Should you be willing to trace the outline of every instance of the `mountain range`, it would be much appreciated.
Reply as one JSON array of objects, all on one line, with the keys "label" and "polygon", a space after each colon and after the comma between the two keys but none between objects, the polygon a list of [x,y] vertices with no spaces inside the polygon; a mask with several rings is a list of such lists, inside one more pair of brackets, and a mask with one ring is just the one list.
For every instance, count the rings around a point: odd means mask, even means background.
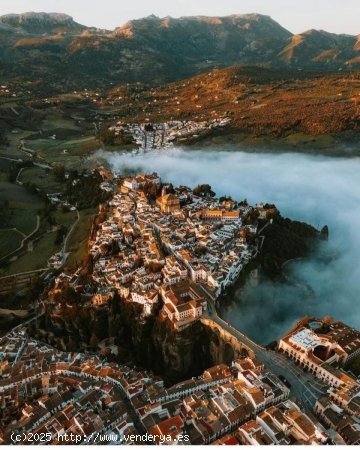
[{"label": "mountain range", "polygon": [[340,35],[314,30],[294,35],[268,16],[257,14],[233,15],[225,17],[206,17],[160,18],[153,16],[131,21],[112,31],[82,26],[65,14],[25,13],[20,15],[12,14],[0,17],[0,74],[3,80],[9,79],[34,83],[46,91],[64,91],[77,88],[139,82],[157,85],[185,78],[217,68],[222,68],[236,64],[262,65],[266,67],[326,70],[349,70],[360,67],[360,36]]}]

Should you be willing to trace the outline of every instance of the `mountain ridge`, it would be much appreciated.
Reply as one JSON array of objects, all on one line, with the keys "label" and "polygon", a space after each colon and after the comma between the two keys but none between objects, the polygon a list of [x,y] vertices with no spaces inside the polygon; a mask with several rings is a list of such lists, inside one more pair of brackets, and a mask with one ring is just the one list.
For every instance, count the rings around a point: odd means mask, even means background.
[{"label": "mountain ridge", "polygon": [[37,35],[41,35],[45,32],[51,32],[60,27],[61,28],[65,27],[65,30],[80,30],[88,28],[74,21],[72,17],[66,14],[60,13],[56,13],[34,12],[31,11],[19,14],[14,14],[12,13],[0,16],[0,23],[4,25],[8,25],[10,29],[12,28],[21,31]]},{"label": "mountain ridge", "polygon": [[44,91],[59,92],[84,87],[95,87],[104,84],[115,84],[140,82],[157,85],[190,77],[215,68],[223,68],[238,64],[282,67],[345,70],[360,66],[360,36],[338,35],[320,30],[309,30],[296,35],[287,30],[269,16],[255,13],[230,15],[221,17],[193,16],[179,18],[150,16],[130,21],[111,31],[81,25],[68,15],[59,13],[37,13],[31,12],[18,15],[11,14],[0,17],[0,56],[2,60],[0,75],[5,79],[15,79],[21,82],[36,82]]}]

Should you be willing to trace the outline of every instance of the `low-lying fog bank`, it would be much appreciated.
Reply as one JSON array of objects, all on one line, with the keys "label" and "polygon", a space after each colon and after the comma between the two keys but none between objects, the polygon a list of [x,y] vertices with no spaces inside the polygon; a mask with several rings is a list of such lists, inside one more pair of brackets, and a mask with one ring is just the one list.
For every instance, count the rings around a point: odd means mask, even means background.
[{"label": "low-lying fog bank", "polygon": [[99,157],[105,158],[114,170],[157,171],[164,179],[175,184],[185,184],[193,187],[200,183],[209,183],[218,195],[228,194],[237,199],[246,199],[253,204],[261,201],[275,203],[284,216],[307,222],[318,228],[329,224],[330,238],[326,252],[336,255],[329,264],[324,264],[321,257],[291,265],[291,273],[314,291],[312,296],[305,295],[302,287],[285,284],[275,284],[266,280],[255,287],[246,286],[240,300],[240,291],[236,295],[233,304],[225,309],[223,316],[262,344],[278,338],[298,319],[307,314],[321,316],[329,314],[360,329],[360,269],[358,264],[360,251],[360,181],[360,158],[337,159],[299,154],[246,153],[233,151],[172,149],[152,152],[134,156],[128,153],[98,153]]}]

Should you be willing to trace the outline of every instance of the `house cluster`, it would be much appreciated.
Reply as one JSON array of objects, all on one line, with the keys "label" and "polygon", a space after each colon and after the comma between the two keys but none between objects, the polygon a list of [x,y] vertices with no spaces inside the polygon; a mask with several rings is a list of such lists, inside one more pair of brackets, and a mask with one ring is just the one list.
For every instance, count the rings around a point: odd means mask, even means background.
[{"label": "house cluster", "polygon": [[[0,344],[0,400],[2,412],[0,420],[0,443],[13,443],[12,434],[21,433],[23,444],[75,443],[65,440],[68,435],[78,436],[76,443],[80,443],[84,437],[113,434],[115,440],[120,440],[127,434],[136,434],[132,418],[124,401],[124,390],[121,385],[127,386],[145,383],[149,380],[149,374],[136,372],[127,367],[109,364],[105,366],[100,359],[77,353],[67,353],[61,352],[27,337],[24,330],[7,335]],[[46,436],[46,441],[38,442],[31,440],[33,435]]]},{"label": "house cluster", "polygon": [[275,406],[271,406],[238,428],[236,432],[225,436],[213,444],[251,445],[328,445],[333,443],[325,428],[314,415],[309,412],[304,410],[295,400],[287,400]]},{"label": "house cluster", "polygon": [[220,364],[209,368],[200,376],[189,379],[169,387],[164,384],[163,380],[150,372],[110,362],[95,355],[60,351],[27,336],[26,327],[18,327],[0,340],[0,401],[2,413],[0,417],[0,444],[11,444],[14,433],[22,433],[25,443],[31,443],[32,436],[46,436],[46,443],[62,444],[67,443],[66,436],[73,435],[71,443],[100,443],[95,436],[103,436],[103,442],[124,443],[127,438],[146,434],[153,437],[152,442],[158,444],[188,443],[193,444],[231,444],[254,445],[305,444],[309,445],[359,443],[360,393],[359,386],[332,389],[316,403],[316,416],[307,410],[294,398],[289,399],[289,389],[277,376],[267,370],[259,360],[246,357],[232,361],[232,365]]},{"label": "house cluster", "polygon": [[302,322],[302,323],[293,330],[286,336],[279,341],[279,350],[282,351],[289,357],[306,369],[313,373],[325,383],[334,388],[350,387],[356,384],[355,380],[341,369],[347,363],[360,354],[360,332],[340,322],[331,320],[315,321]]},{"label": "house cluster", "polygon": [[241,425],[254,418],[267,407],[278,404],[287,399],[289,392],[288,388],[274,375],[266,371],[264,367],[258,360],[247,359],[234,361],[231,367],[224,364],[218,365],[205,370],[202,376],[184,381],[168,388],[150,385],[137,397],[132,399],[132,403],[146,432],[154,437],[155,441],[160,444],[170,433],[172,445],[186,438],[188,444],[208,444],[236,429]]},{"label": "house cluster", "polygon": [[138,147],[145,150],[166,148],[172,146],[175,141],[181,142],[183,140],[199,137],[203,133],[216,128],[228,126],[230,119],[226,117],[200,122],[190,121],[171,121],[163,123],[140,123],[142,124],[118,122],[116,125],[110,127],[109,129],[116,137],[123,133],[130,134]]},{"label": "house cluster", "polygon": [[360,445],[360,385],[353,386],[334,389],[330,389],[327,395],[325,395],[316,402],[315,411],[327,428],[327,432],[338,445]]},{"label": "house cluster", "polygon": [[11,443],[12,433],[21,433],[25,436],[44,435],[48,443],[64,443],[64,437],[70,435],[79,436],[77,443],[98,435],[111,435],[113,440],[122,441],[125,436],[141,434],[145,431],[154,437],[154,442],[161,443],[162,438],[172,436],[174,442],[178,440],[180,435],[187,436],[191,443],[210,443],[255,417],[267,408],[285,401],[289,393],[288,388],[274,375],[266,371],[260,362],[248,358],[234,361],[231,367],[223,364],[208,368],[200,377],[191,379],[166,388],[163,381],[149,372],[109,362],[89,354],[62,352],[28,337],[25,327],[20,327],[3,338],[0,343],[0,402],[3,410],[0,419],[0,443]]},{"label": "house cluster", "polygon": [[23,97],[21,98],[27,97],[32,93],[31,91],[26,89],[22,84],[23,83],[17,83],[15,82],[10,85],[8,84],[4,84],[0,85],[0,97],[6,98],[17,97]]},{"label": "house cluster", "polygon": [[[225,289],[235,282],[244,267],[257,252],[254,238],[256,234],[256,224],[245,223],[250,208],[231,200],[220,201],[216,198],[196,196],[192,190],[184,186],[174,189],[168,185],[162,185],[160,177],[155,173],[148,175],[139,175],[124,180],[119,190],[100,212],[102,219],[93,230],[89,243],[89,252],[92,257],[92,295],[86,295],[92,304],[99,306],[106,305],[116,290],[124,301],[142,304],[143,317],[150,315],[161,298],[164,304],[162,315],[170,320],[176,330],[181,330],[203,315],[209,298],[216,300]],[[77,275],[60,274],[56,279],[55,288],[50,294],[61,288],[62,282],[67,282],[76,289],[80,289]]]},{"label": "house cluster", "polygon": [[5,97],[10,97],[12,93],[11,92],[10,88],[6,85],[1,85],[0,88],[0,96]]},{"label": "house cluster", "polygon": [[328,429],[310,412],[294,399],[288,400],[289,391],[275,375],[266,371],[263,365],[256,360],[246,359],[233,361],[231,367],[219,365],[205,371],[202,377],[185,381],[168,389],[149,386],[133,403],[147,432],[155,437],[156,443],[161,443],[162,438],[172,430],[172,444],[176,443],[181,436],[186,436],[188,443],[194,444],[249,445],[323,445],[335,442],[337,436],[334,430]]}]

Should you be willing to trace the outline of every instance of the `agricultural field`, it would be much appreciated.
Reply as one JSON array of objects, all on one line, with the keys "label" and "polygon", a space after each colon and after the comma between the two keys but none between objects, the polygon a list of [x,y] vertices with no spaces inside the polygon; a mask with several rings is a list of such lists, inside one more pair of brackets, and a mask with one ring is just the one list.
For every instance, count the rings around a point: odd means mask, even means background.
[{"label": "agricultural field", "polygon": [[13,162],[2,158],[0,158],[0,183],[8,181],[9,177],[9,175],[8,175]]},{"label": "agricultural field", "polygon": [[1,276],[10,275],[23,272],[46,268],[47,264],[49,258],[60,249],[60,245],[55,246],[56,232],[50,232],[41,236],[33,245],[32,251],[22,254],[17,258],[15,257],[11,259],[11,264],[1,270]]},{"label": "agricultural field", "polygon": [[59,130],[63,129],[66,130],[70,130],[73,132],[81,133],[81,128],[77,125],[73,119],[68,119],[64,117],[59,110],[55,109],[55,110],[48,112],[45,118],[42,123],[42,130],[49,131],[53,134],[59,134]]},{"label": "agricultural field", "polygon": [[22,240],[36,229],[38,221],[37,216],[44,203],[35,195],[30,194],[22,187],[6,181],[0,181],[0,203],[2,207],[0,222],[0,260],[19,248]]},{"label": "agricultural field", "polygon": [[30,150],[36,152],[35,160],[46,162],[50,164],[60,162],[68,166],[76,164],[85,156],[99,148],[100,144],[94,134],[95,130],[92,117],[95,109],[91,106],[90,111],[77,99],[69,101],[65,98],[59,98],[54,105],[47,105],[40,101],[32,99],[22,102],[16,100],[8,99],[1,104],[0,98],[0,115],[7,116],[7,122],[4,126],[3,132],[9,144],[0,146],[0,156],[17,159],[28,160],[32,158],[29,152],[21,151],[21,145],[24,144],[24,150]]},{"label": "agricultural field", "polygon": [[56,211],[52,214],[55,219],[57,224],[60,225],[67,227],[67,229],[70,229],[71,227],[77,219],[77,215],[75,211],[63,212],[60,206]]},{"label": "agricultural field", "polygon": [[[25,271],[29,271],[46,268],[49,258],[61,249],[61,244],[56,241],[57,233],[56,229],[52,230],[44,223],[42,223],[39,230],[41,234],[32,239],[24,246],[24,250],[15,256],[9,259],[10,264],[0,271],[1,276],[9,275]],[[60,207],[50,215],[55,219],[56,226],[61,226],[66,228],[66,230],[70,230],[71,226],[75,223],[77,216],[76,212],[64,212]],[[10,253],[19,247],[21,239],[17,238],[18,245],[13,244],[10,246],[5,239],[0,240],[0,257]],[[8,239],[8,230],[6,234]],[[17,233],[13,231],[11,233]]]},{"label": "agricultural field", "polygon": [[6,175],[8,170],[10,169],[12,165],[12,161],[10,161],[6,159],[0,158],[0,173],[1,171],[2,175]]},{"label": "agricultural field", "polygon": [[44,169],[40,167],[28,167],[23,170],[19,178],[19,181],[25,184],[28,183],[32,183],[36,185],[40,190],[44,192],[49,193],[61,192],[63,189],[63,184],[57,180],[54,176],[52,171],[48,169]]},{"label": "agricultural field", "polygon": [[[45,203],[40,196],[28,192],[24,186],[9,181],[9,174],[14,162],[4,159],[0,159],[0,204],[1,208],[0,221],[0,259],[5,258],[3,262],[7,261],[9,264],[1,269],[0,276],[17,273],[26,270],[34,270],[46,267],[49,257],[59,251],[61,247],[58,236],[57,228],[60,227],[67,233],[78,218],[75,211],[66,211],[60,206],[51,211],[52,222],[43,219],[39,220],[39,227],[37,232],[29,241],[25,243],[24,248],[14,255],[10,255],[21,246],[21,241],[35,230],[38,224],[38,213],[45,208]],[[51,170],[34,166],[23,168],[18,178],[19,182],[26,184],[31,183],[44,192],[48,193],[59,192],[63,191],[63,184],[56,179]],[[72,245],[76,247],[76,241]]]},{"label": "agricultural field", "polygon": [[43,201],[38,196],[28,193],[25,188],[6,181],[0,181],[0,202],[6,202],[5,210],[1,222],[0,229],[15,228],[25,235],[29,234],[35,229],[37,222],[36,218],[39,211],[44,205]]},{"label": "agricultural field", "polygon": [[47,138],[49,139],[40,138],[35,140],[27,141],[26,147],[36,152],[39,157],[47,161],[49,164],[62,162],[61,163],[68,167],[80,161],[84,157],[89,156],[87,155],[101,146],[95,137],[95,136],[83,136],[69,140],[62,140]]},{"label": "agricultural field", "polygon": [[3,230],[0,230],[0,259],[13,252],[18,248],[20,247],[22,239],[23,239],[23,235],[16,231],[11,229],[5,230],[1,229]]}]

